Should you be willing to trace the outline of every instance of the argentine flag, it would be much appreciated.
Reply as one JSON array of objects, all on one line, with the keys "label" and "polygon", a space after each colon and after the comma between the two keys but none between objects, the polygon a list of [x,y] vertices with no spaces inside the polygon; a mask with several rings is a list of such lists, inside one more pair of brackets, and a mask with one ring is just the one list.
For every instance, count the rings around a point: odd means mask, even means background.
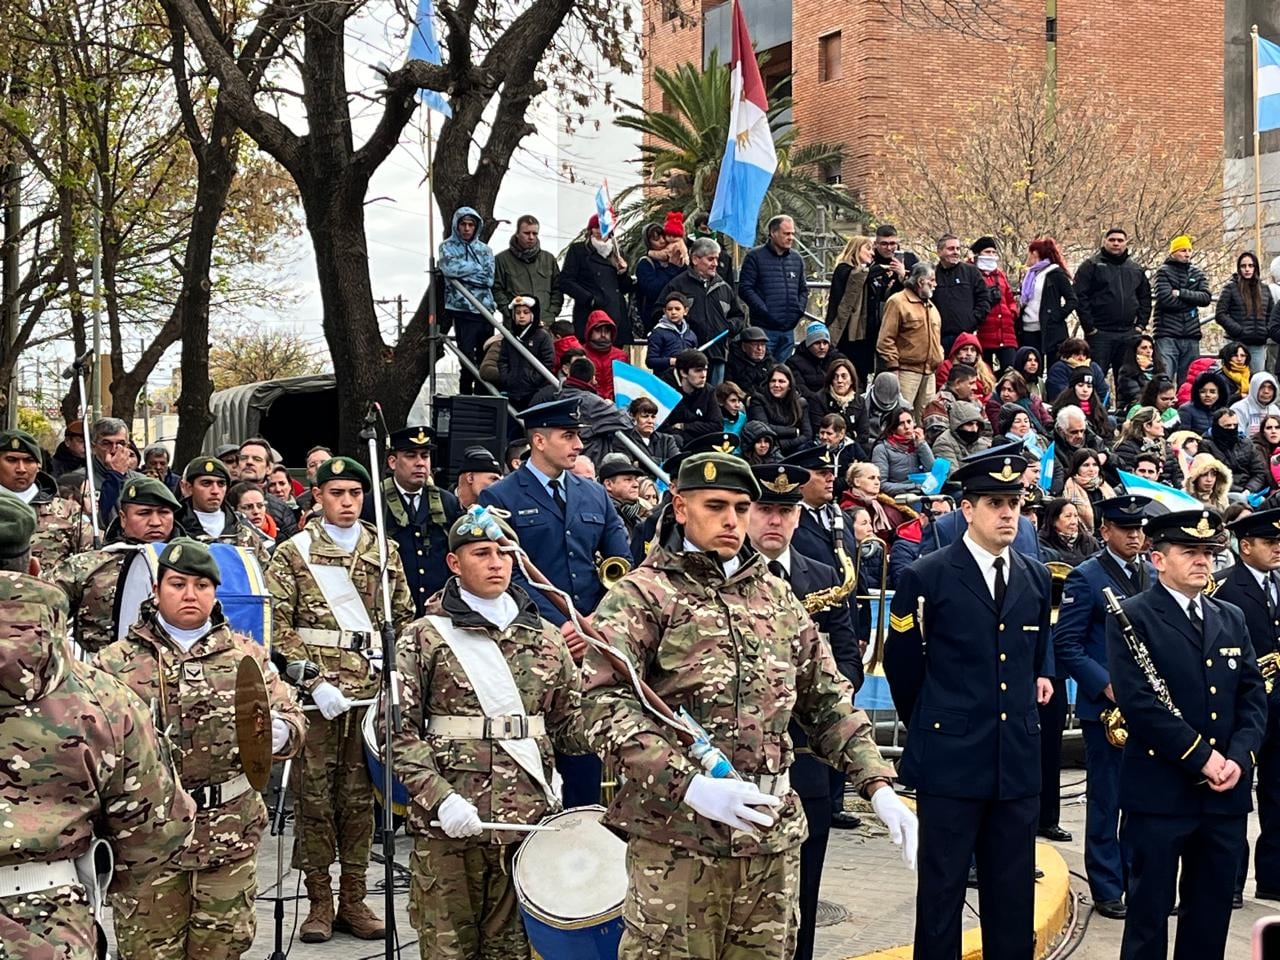
[{"label": "argentine flag", "polygon": [[1040,457],[1040,473],[1039,484],[1044,493],[1049,493],[1053,483],[1053,478],[1056,461],[1056,442],[1051,442]]},{"label": "argentine flag", "polygon": [[1189,494],[1168,485],[1149,480],[1125,471],[1117,471],[1120,479],[1127,493],[1149,497],[1172,511],[1202,509],[1204,504]]},{"label": "argentine flag", "polygon": [[595,196],[595,205],[599,223],[599,228],[602,239],[607,239],[616,224],[616,214],[609,194],[606,178],[598,189]]},{"label": "argentine flag", "polygon": [[741,5],[735,0],[733,7],[730,116],[726,149],[720,168],[709,223],[711,229],[727,234],[744,247],[752,247],[755,242],[760,209],[778,163],[768,119],[765,90]]},{"label": "argentine flag", "polygon": [[[408,55],[408,60],[421,60],[436,65],[442,64],[441,53],[434,29],[434,13],[432,0],[419,0],[415,22],[412,32]],[[434,110],[446,117],[452,117],[452,110],[448,102],[439,91],[420,89],[418,93],[419,100],[430,109]]]},{"label": "argentine flag", "polygon": [[642,396],[650,399],[658,406],[657,425],[661,426],[681,400],[681,394],[677,389],[651,373],[620,360],[613,360],[612,365],[614,381],[615,404],[624,411],[634,399]]},{"label": "argentine flag", "polygon": [[1259,36],[1257,42],[1258,71],[1256,78],[1257,112],[1259,132],[1280,128],[1280,46]]}]

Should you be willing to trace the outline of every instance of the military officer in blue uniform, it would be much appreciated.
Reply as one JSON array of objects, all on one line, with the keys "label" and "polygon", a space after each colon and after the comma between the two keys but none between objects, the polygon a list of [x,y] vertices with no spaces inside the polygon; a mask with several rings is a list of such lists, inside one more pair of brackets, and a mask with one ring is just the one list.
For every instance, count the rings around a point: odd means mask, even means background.
[{"label": "military officer in blue uniform", "polygon": [[1129,857],[1128,900],[1120,960],[1163,960],[1167,955],[1168,923],[1181,863],[1180,908],[1173,960],[1205,960],[1224,956],[1238,862],[1244,848],[1253,772],[1266,721],[1266,694],[1240,608],[1204,595],[1215,555],[1226,545],[1221,517],[1211,510],[1187,510],[1151,518],[1146,528],[1159,581],[1146,591],[1121,602],[1123,616],[1108,617],[1107,639],[1109,678],[1127,728],[1121,771],[1120,804],[1125,813],[1120,837]]},{"label": "military officer in blue uniform", "polygon": [[[919,555],[924,556],[945,548],[964,535],[967,524],[965,513],[960,510],[953,510],[933,520],[930,531],[922,539]],[[1036,527],[1028,517],[1025,508],[1018,521],[1018,530],[1011,547],[1024,557],[1040,560],[1041,556]],[[1023,456],[1026,445],[1020,441],[995,447],[969,455],[961,463],[961,468],[969,462],[996,456],[1012,455]],[[1028,474],[1023,475],[1024,505],[1027,499]],[[949,479],[948,487],[955,485],[958,471],[954,471]],[[1032,465],[1031,461],[1026,461],[1029,469]]]},{"label": "military officer in blue uniform", "polygon": [[[626,529],[602,485],[569,472],[582,448],[580,408],[577,399],[561,399],[537,405],[519,414],[530,442],[530,457],[516,471],[481,492],[478,503],[508,511],[509,520],[531,562],[553,585],[569,594],[580,615],[592,614],[605,592],[598,573],[598,563],[611,557],[631,558]],[[564,803],[568,807],[600,803],[601,763],[594,754],[579,757],[557,754],[557,766],[564,780]],[[575,661],[580,663],[587,645],[545,592],[532,586],[517,568],[512,579],[533,598],[542,617],[561,628]]]},{"label": "military officer in blue uniform", "polygon": [[[1227,525],[1237,539],[1239,560],[1223,576],[1212,596],[1215,600],[1234,604],[1243,612],[1250,640],[1260,663],[1274,661],[1280,648],[1280,577],[1276,572],[1280,565],[1280,509],[1271,509],[1246,515]],[[1273,689],[1268,696],[1268,723],[1257,762],[1257,805],[1261,831],[1254,850],[1256,898],[1280,901],[1280,729],[1280,694]],[[1249,860],[1247,843],[1237,873],[1236,902],[1242,904]]]},{"label": "military officer in blue uniform", "polygon": [[[754,465],[751,469],[761,487],[761,497],[752,503],[748,524],[748,535],[753,547],[762,554],[771,573],[787,581],[801,602],[821,591],[831,591],[840,586],[843,579],[832,566],[809,558],[792,548],[792,539],[799,521],[802,486],[809,480],[809,471],[791,464]],[[800,919],[794,960],[812,960],[819,888],[832,820],[830,778],[831,767],[817,760],[808,746],[807,736],[795,721],[790,722],[789,731],[797,755],[790,769],[792,787],[800,797],[808,825],[808,836],[800,849]],[[862,683],[863,673],[861,655],[848,599],[838,599],[811,616],[828,641],[840,672],[855,685]]]},{"label": "military officer in blue uniform", "polygon": [[954,960],[960,954],[962,913],[971,858],[976,857],[981,913],[994,921],[981,925],[984,960],[1031,960],[1034,950],[1035,841],[1041,784],[1040,735],[1037,707],[1051,696],[1053,668],[1049,631],[1051,596],[1048,570],[1010,549],[1018,529],[1025,458],[1014,454],[966,462],[953,478],[960,484],[967,528],[960,540],[919,560],[902,574],[892,605],[883,663],[898,713],[909,725],[900,778],[916,789],[921,834],[914,950],[915,960]]},{"label": "military officer in blue uniform", "polygon": [[[419,425],[406,427],[390,434],[387,467],[389,475],[381,481],[386,535],[396,543],[409,585],[417,616],[421,616],[428,599],[442,588],[450,575],[446,563],[448,530],[463,512],[455,495],[436,486],[432,477],[431,460],[434,433],[429,427]],[[366,497],[361,519],[372,524],[375,520],[373,497]]]},{"label": "military officer in blue uniform", "polygon": [[1085,865],[1095,912],[1110,919],[1123,919],[1126,866],[1119,839],[1121,749],[1109,741],[1101,718],[1103,711],[1116,706],[1107,663],[1106,636],[1107,610],[1102,588],[1109,587],[1120,597],[1136,596],[1156,581],[1154,568],[1141,556],[1149,511],[1154,501],[1144,496],[1126,495],[1100,501],[1094,508],[1099,512],[1104,549],[1072,570],[1066,579],[1053,638],[1055,661],[1059,672],[1077,681],[1076,710],[1084,741],[1087,778]]}]

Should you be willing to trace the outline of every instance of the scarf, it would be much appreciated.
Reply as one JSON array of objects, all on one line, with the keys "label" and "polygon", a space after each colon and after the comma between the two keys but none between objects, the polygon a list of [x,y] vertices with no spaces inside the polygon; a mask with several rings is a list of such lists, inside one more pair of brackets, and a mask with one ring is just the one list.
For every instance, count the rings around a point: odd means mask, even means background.
[{"label": "scarf", "polygon": [[597,240],[593,237],[589,237],[589,242],[592,247],[599,256],[607,260],[612,258],[615,253],[615,246],[612,240]]},{"label": "scarf", "polygon": [[1244,397],[1249,397],[1249,390],[1251,378],[1251,370],[1247,363],[1243,364],[1238,364],[1233,361],[1227,361],[1222,364],[1222,371],[1238,388],[1238,392]]},{"label": "scarf", "polygon": [[895,432],[886,438],[886,442],[892,446],[900,450],[909,454],[916,454],[917,447],[915,439],[902,437]]},{"label": "scarf", "polygon": [[1083,480],[1077,476],[1075,479],[1077,484],[1085,490],[1091,492],[1097,490],[1103,479],[1100,473],[1092,479],[1087,481]]},{"label": "scarf", "polygon": [[562,387],[572,387],[591,394],[599,394],[596,389],[591,383],[569,376],[563,382]]},{"label": "scarf", "polygon": [[536,241],[532,248],[527,250],[520,246],[516,237],[513,235],[509,243],[510,252],[520,261],[529,264],[533,263],[539,256],[541,252],[540,241]]},{"label": "scarf", "polygon": [[1026,304],[1033,298],[1035,285],[1038,275],[1053,262],[1046,259],[1041,259],[1027,270],[1022,281],[1020,292],[1022,304]]}]

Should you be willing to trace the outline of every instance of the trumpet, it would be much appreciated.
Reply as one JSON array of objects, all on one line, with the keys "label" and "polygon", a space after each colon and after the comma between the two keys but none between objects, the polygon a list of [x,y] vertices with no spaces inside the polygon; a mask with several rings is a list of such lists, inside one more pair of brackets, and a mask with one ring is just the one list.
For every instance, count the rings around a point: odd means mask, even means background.
[{"label": "trumpet", "polygon": [[609,557],[602,560],[599,564],[597,570],[599,578],[605,589],[609,589],[626,575],[632,568],[631,560],[624,557]]},{"label": "trumpet", "polygon": [[1051,603],[1050,622],[1052,626],[1057,623],[1065,585],[1065,581],[1072,569],[1071,565],[1057,561],[1050,561],[1045,564],[1051,575]]}]

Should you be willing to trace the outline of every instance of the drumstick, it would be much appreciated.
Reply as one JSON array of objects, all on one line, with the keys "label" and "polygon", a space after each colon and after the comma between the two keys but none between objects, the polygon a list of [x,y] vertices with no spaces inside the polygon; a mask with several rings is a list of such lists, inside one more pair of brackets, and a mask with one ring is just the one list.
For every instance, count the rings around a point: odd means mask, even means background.
[{"label": "drumstick", "polygon": [[[522,832],[556,832],[560,830],[560,826],[552,825],[525,824],[490,822],[481,822],[480,825],[483,829]],[[437,820],[430,821],[430,826],[441,829],[441,822]]]},{"label": "drumstick", "polygon": [[[378,702],[377,698],[370,698],[366,699],[359,699],[350,701],[350,708],[364,707],[373,705]],[[316,705],[310,704],[303,707],[303,711],[312,711],[321,709]]]}]

